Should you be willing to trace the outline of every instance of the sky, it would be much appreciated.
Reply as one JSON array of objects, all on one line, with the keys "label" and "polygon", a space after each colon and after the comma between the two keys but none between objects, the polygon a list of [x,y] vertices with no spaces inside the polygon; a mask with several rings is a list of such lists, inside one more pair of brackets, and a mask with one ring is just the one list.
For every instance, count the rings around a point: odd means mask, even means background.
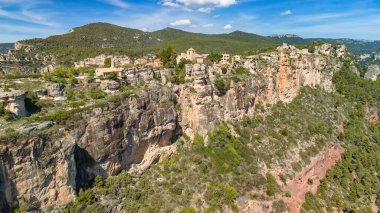
[{"label": "sky", "polygon": [[106,22],[126,27],[149,31],[153,31],[169,27],[195,32],[211,34],[226,33],[238,30],[262,35],[283,34],[294,34],[307,38],[352,38],[357,39],[380,40],[380,0],[144,0],[16,0],[0,0],[0,43],[13,42],[24,39],[37,38],[43,38],[53,35],[66,33],[72,28],[95,22]]}]

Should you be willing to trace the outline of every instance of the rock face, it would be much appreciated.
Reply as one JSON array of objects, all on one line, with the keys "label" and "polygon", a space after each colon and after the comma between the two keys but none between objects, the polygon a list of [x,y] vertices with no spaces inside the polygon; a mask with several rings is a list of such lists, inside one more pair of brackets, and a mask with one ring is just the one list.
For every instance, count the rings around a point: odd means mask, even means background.
[{"label": "rock face", "polygon": [[[126,169],[130,172],[139,173],[160,159],[163,155],[170,155],[175,149],[175,141],[183,130],[191,136],[196,132],[205,135],[222,121],[242,119],[246,115],[252,115],[256,106],[283,102],[287,103],[293,100],[304,86],[317,87],[333,92],[332,75],[344,65],[340,58],[347,54],[344,46],[333,48],[329,45],[317,47],[315,53],[297,49],[293,46],[283,45],[274,52],[260,54],[245,61],[243,66],[251,75],[232,75],[236,66],[225,70],[220,66],[186,65],[186,83],[179,86],[173,86],[166,80],[174,70],[165,69],[159,72],[152,70],[127,70],[127,83],[134,85],[149,80],[144,90],[126,99],[112,101],[106,105],[77,113],[66,121],[64,126],[57,125],[46,133],[37,134],[33,131],[47,132],[46,128],[51,127],[50,123],[36,124],[32,127],[26,127],[22,131],[26,136],[19,139],[15,143],[0,144],[0,208],[3,213],[23,202],[36,209],[46,208],[50,205],[58,206],[72,201],[78,189],[89,187],[92,180],[98,175],[106,178]],[[64,85],[52,84],[42,93],[54,98],[65,97]],[[224,96],[214,85],[215,80],[220,78],[225,81],[229,88]],[[115,85],[103,83],[103,89],[116,89]],[[170,87],[155,83],[153,79],[159,80]],[[180,108],[180,112],[174,110]]]},{"label": "rock face", "polygon": [[102,82],[101,80],[100,87],[101,89],[107,92],[113,92],[119,89],[121,85],[119,82],[112,80],[103,80]]},{"label": "rock face", "polygon": [[380,69],[379,65],[369,65],[367,69],[367,73],[366,71],[365,76],[366,79],[370,79],[374,81],[377,80],[377,79],[380,74]]},{"label": "rock face", "polygon": [[[52,129],[48,135],[31,136],[6,145],[0,144],[0,204],[1,212],[8,212],[11,207],[17,207],[21,202],[37,209],[55,205],[65,204],[73,200],[76,191],[80,188],[88,187],[90,182],[98,175],[105,177],[117,174],[122,170],[133,167],[135,171],[139,171],[139,166],[145,168],[155,162],[164,154],[170,154],[174,149],[172,144],[181,132],[178,122],[178,115],[174,108],[177,99],[168,88],[155,87],[150,90],[129,98],[121,102],[112,102],[103,107],[97,108],[75,115],[66,126],[59,129]],[[153,151],[147,154],[147,150]]]},{"label": "rock face", "polygon": [[216,66],[207,69],[199,65],[191,65],[186,67],[187,73],[186,79],[191,82],[182,86],[179,93],[179,100],[182,110],[182,124],[184,131],[191,135],[195,132],[206,134],[208,130],[215,128],[219,121],[228,120],[240,119],[245,115],[251,115],[254,111],[255,106],[259,105],[273,104],[280,101],[287,103],[291,101],[299,94],[300,90],[303,86],[320,87],[328,91],[334,91],[332,80],[333,73],[341,68],[344,63],[337,58],[337,54],[343,56],[346,54],[344,45],[335,50],[329,46],[318,47],[318,53],[311,54],[288,45],[284,44],[278,48],[276,52],[262,54],[244,63],[244,67],[249,70],[252,75],[236,81],[234,81],[227,77],[224,79],[230,82],[230,88],[226,95],[220,96],[213,83],[217,75],[223,74],[221,68]]},{"label": "rock face", "polygon": [[27,113],[25,105],[26,92],[22,91],[18,91],[12,90],[14,91],[7,91],[9,92],[1,91],[0,92],[0,102],[3,102],[5,105],[5,109],[9,110],[11,112],[18,117],[22,117],[26,116]]},{"label": "rock face", "polygon": [[47,93],[48,97],[53,99],[56,100],[60,100],[65,99],[66,93],[65,85],[61,83],[56,83],[58,84],[51,84],[47,86]]}]

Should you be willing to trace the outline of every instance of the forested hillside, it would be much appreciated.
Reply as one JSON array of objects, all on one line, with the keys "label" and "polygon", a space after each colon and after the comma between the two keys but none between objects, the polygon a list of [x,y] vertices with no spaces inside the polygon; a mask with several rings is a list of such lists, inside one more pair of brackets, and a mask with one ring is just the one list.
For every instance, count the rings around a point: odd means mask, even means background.
[{"label": "forested hillside", "polygon": [[188,48],[192,47],[202,53],[222,53],[227,52],[231,54],[242,54],[254,51],[265,51],[273,48],[282,43],[287,43],[293,45],[297,45],[303,48],[309,44],[317,41],[328,42],[338,44],[345,44],[355,54],[361,54],[376,51],[380,51],[380,45],[378,41],[371,42],[348,39],[305,39],[295,36],[291,37],[281,36],[276,36],[266,37],[254,34],[237,31],[227,34],[209,34],[193,33],[171,28],[167,28],[153,32],[146,32],[139,30],[127,28],[106,23],[94,23],[80,27],[74,28],[67,34],[52,36],[45,39],[32,39],[19,42],[27,46],[32,45],[31,51],[19,51],[15,54],[20,57],[32,57],[38,53],[42,55],[53,55],[57,57],[59,63],[68,65],[76,61],[89,57],[93,57],[102,53],[109,54],[124,54],[132,56],[141,56],[148,53],[155,54],[163,48],[170,46],[178,52],[187,50]]}]

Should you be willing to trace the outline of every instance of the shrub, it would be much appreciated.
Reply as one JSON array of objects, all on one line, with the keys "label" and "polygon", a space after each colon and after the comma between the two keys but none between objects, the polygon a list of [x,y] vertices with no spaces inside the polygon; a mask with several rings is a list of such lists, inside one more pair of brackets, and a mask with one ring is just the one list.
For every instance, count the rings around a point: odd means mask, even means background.
[{"label": "shrub", "polygon": [[217,207],[217,206],[221,206],[225,204],[227,205],[232,204],[237,197],[237,193],[235,189],[231,186],[227,184],[214,184],[210,186],[209,186],[206,192],[205,196],[211,205]]},{"label": "shrub", "polygon": [[185,207],[179,212],[182,213],[197,213],[197,211],[192,207]]},{"label": "shrub", "polygon": [[308,179],[307,182],[308,185],[312,185],[313,184],[313,180],[312,179]]},{"label": "shrub", "polygon": [[110,68],[111,66],[112,59],[110,58],[106,58],[104,62],[104,67],[106,68]]},{"label": "shrub", "polygon": [[226,67],[222,67],[221,70],[222,70],[222,74],[227,74],[228,71]]},{"label": "shrub", "polygon": [[268,174],[267,177],[266,190],[266,194],[269,196],[274,196],[278,191],[278,186],[274,177],[270,174]]},{"label": "shrub", "polygon": [[111,72],[109,76],[108,75],[107,79],[117,81],[118,80],[118,76],[117,72]]},{"label": "shrub", "polygon": [[12,143],[16,142],[16,141],[20,135],[16,130],[9,128],[8,128],[4,130],[5,134],[0,136],[0,143]]},{"label": "shrub", "polygon": [[91,88],[89,91],[89,96],[93,99],[101,99],[105,97],[106,96],[105,92],[104,92],[99,88]]},{"label": "shrub", "polygon": [[218,78],[214,81],[214,85],[221,95],[225,95],[229,89],[230,86],[224,79]]},{"label": "shrub", "polygon": [[282,200],[276,200],[278,201],[274,201],[272,206],[273,210],[274,213],[279,213],[286,212],[287,210],[287,204]]},{"label": "shrub", "polygon": [[249,74],[249,70],[243,67],[239,67],[235,69],[234,73],[238,75],[245,75]]}]

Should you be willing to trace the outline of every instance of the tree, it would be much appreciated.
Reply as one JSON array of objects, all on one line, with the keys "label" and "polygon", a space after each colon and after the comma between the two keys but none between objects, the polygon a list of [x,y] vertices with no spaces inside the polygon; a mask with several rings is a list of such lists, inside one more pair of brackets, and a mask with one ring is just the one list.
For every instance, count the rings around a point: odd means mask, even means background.
[{"label": "tree", "polygon": [[117,81],[118,80],[118,76],[117,72],[111,72],[109,76],[107,77],[110,81],[111,80]]},{"label": "tree", "polygon": [[219,62],[222,58],[222,55],[221,54],[211,53],[212,54],[208,55],[206,59],[214,63],[215,63]]},{"label": "tree", "polygon": [[163,63],[164,67],[169,68],[174,68],[176,64],[176,61],[177,55],[173,48],[172,47],[168,47],[168,48],[161,51],[157,56],[161,61]]},{"label": "tree", "polygon": [[229,83],[227,83],[224,79],[220,78],[218,78],[214,81],[214,85],[220,93],[221,95],[225,95],[228,90],[229,90],[229,85],[230,87]]},{"label": "tree", "polygon": [[185,65],[188,64],[192,64],[192,61],[182,58],[178,64],[177,65],[178,68],[182,70],[185,69]]},{"label": "tree", "polygon": [[104,62],[104,67],[109,68],[111,67],[111,58],[106,58]]}]

